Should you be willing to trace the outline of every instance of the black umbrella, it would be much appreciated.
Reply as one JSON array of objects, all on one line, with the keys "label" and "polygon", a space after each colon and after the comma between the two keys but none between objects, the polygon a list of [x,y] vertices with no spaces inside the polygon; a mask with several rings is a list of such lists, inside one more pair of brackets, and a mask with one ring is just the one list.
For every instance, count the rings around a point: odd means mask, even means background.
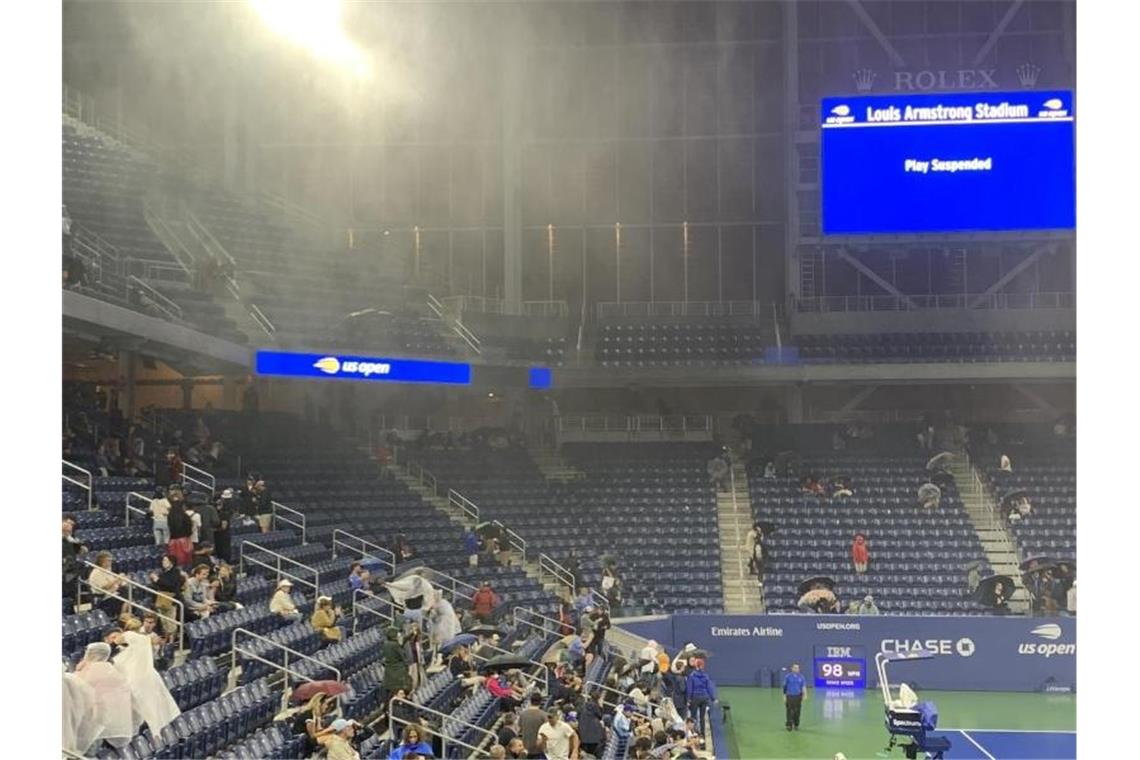
[{"label": "black umbrella", "polygon": [[1001,584],[1003,588],[1003,598],[1007,602],[1015,589],[1014,583],[1011,577],[1007,575],[994,575],[981,579],[975,592],[977,601],[981,604],[988,606],[997,606],[996,591],[997,584]]},{"label": "black umbrella", "polygon": [[526,669],[533,665],[528,659],[512,654],[503,654],[495,657],[480,665],[480,672],[484,673],[495,672],[501,672],[516,669]]},{"label": "black umbrella", "polygon": [[1043,555],[1035,555],[1028,558],[1021,562],[1019,567],[1024,572],[1035,572],[1050,569],[1057,564],[1057,560],[1051,556]]},{"label": "black umbrella", "polygon": [[778,528],[774,522],[768,521],[758,521],[758,524],[764,536],[769,536],[777,532]]},{"label": "black umbrella", "polygon": [[799,585],[797,594],[802,595],[815,588],[822,586],[834,592],[835,586],[835,582],[832,578],[825,576],[816,576],[804,580]]},{"label": "black umbrella", "polygon": [[470,633],[479,636],[491,636],[495,634],[503,635],[503,631],[499,627],[487,624],[480,624],[469,629],[464,633]]},{"label": "black umbrella", "polygon": [[1003,506],[1009,506],[1012,500],[1022,498],[1028,498],[1028,492],[1024,489],[1016,489],[1005,494],[1002,498],[1002,502]]}]

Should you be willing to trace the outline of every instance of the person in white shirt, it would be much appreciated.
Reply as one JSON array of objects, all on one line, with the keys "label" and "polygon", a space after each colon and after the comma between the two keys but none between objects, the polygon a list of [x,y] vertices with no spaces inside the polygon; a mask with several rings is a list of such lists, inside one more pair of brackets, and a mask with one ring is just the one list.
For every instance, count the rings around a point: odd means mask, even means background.
[{"label": "person in white shirt", "polygon": [[577,760],[578,756],[579,742],[577,734],[571,726],[562,720],[562,712],[556,709],[548,712],[548,721],[541,726],[538,731],[538,746],[540,753],[544,754],[548,760]]},{"label": "person in white shirt", "polygon": [[1075,615],[1077,610],[1077,598],[1076,581],[1075,579],[1067,593],[1066,607],[1070,615]]},{"label": "person in white shirt", "polygon": [[302,618],[301,614],[291,599],[292,584],[289,580],[283,579],[278,584],[277,589],[270,601],[270,611],[285,618],[293,620],[298,620]]}]

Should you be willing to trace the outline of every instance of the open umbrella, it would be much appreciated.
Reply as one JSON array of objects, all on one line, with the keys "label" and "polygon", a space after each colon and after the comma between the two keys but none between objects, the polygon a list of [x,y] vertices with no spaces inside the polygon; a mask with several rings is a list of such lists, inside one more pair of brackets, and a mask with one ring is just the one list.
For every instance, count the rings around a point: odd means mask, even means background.
[{"label": "open umbrella", "polygon": [[487,624],[482,624],[471,627],[464,633],[473,634],[477,636],[491,636],[495,634],[503,635],[503,631],[499,627]]},{"label": "open umbrella", "polygon": [[948,469],[956,458],[955,454],[947,450],[936,455],[929,460],[926,465],[926,469],[929,471],[941,470]]},{"label": "open umbrella", "polygon": [[1015,500],[1022,498],[1028,498],[1029,494],[1025,489],[1017,489],[1007,493],[1002,496],[1002,505],[1008,507]]},{"label": "open umbrella", "polygon": [[332,696],[338,695],[347,691],[347,685],[339,681],[333,680],[325,680],[321,681],[311,681],[303,683],[294,689],[291,696],[291,701],[299,703],[306,702],[319,693],[323,693]]},{"label": "open umbrella", "polygon": [[1015,589],[1014,583],[1011,577],[1007,575],[992,575],[980,580],[975,592],[977,601],[981,604],[988,606],[996,606],[996,589],[999,583],[1003,586],[1003,598],[1008,601]]},{"label": "open umbrella", "polygon": [[799,584],[798,593],[802,595],[814,589],[822,587],[834,592],[835,582],[832,578],[825,576],[815,576],[804,580]]},{"label": "open umbrella", "polygon": [[450,654],[456,648],[462,646],[470,646],[478,641],[478,637],[474,634],[470,633],[462,633],[445,642],[441,645],[440,649],[443,654]]},{"label": "open umbrella", "polygon": [[496,672],[501,672],[516,669],[526,669],[533,665],[528,659],[517,655],[509,654],[503,654],[495,657],[482,664],[479,671],[483,673]]},{"label": "open umbrella", "polygon": [[1043,555],[1034,555],[1021,562],[1019,568],[1024,572],[1030,573],[1052,568],[1057,564],[1057,560],[1051,556]]}]

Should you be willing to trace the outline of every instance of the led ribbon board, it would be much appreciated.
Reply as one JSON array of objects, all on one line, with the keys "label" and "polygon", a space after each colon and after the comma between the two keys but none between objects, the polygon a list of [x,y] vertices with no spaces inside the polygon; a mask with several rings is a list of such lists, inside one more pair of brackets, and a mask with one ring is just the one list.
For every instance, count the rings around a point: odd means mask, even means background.
[{"label": "led ribbon board", "polygon": [[464,363],[348,355],[283,352],[262,350],[255,353],[255,370],[258,375],[289,377],[360,380],[407,383],[433,383],[459,385],[471,385],[471,365]]},{"label": "led ribbon board", "polygon": [[1032,91],[1028,92],[895,95],[823,99],[820,109],[822,233],[832,235],[1050,230],[1075,229],[1075,119],[1071,91]]}]

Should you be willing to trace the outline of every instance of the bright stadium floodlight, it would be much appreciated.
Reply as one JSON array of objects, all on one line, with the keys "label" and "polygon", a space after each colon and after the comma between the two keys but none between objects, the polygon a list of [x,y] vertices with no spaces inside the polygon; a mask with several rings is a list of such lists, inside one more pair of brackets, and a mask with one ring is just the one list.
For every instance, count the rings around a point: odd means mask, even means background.
[{"label": "bright stadium floodlight", "polygon": [[344,32],[341,16],[342,5],[340,0],[248,0],[254,9],[271,30],[285,38],[308,49],[317,58],[328,61],[344,68],[361,78],[368,77],[371,68],[368,57]]}]

